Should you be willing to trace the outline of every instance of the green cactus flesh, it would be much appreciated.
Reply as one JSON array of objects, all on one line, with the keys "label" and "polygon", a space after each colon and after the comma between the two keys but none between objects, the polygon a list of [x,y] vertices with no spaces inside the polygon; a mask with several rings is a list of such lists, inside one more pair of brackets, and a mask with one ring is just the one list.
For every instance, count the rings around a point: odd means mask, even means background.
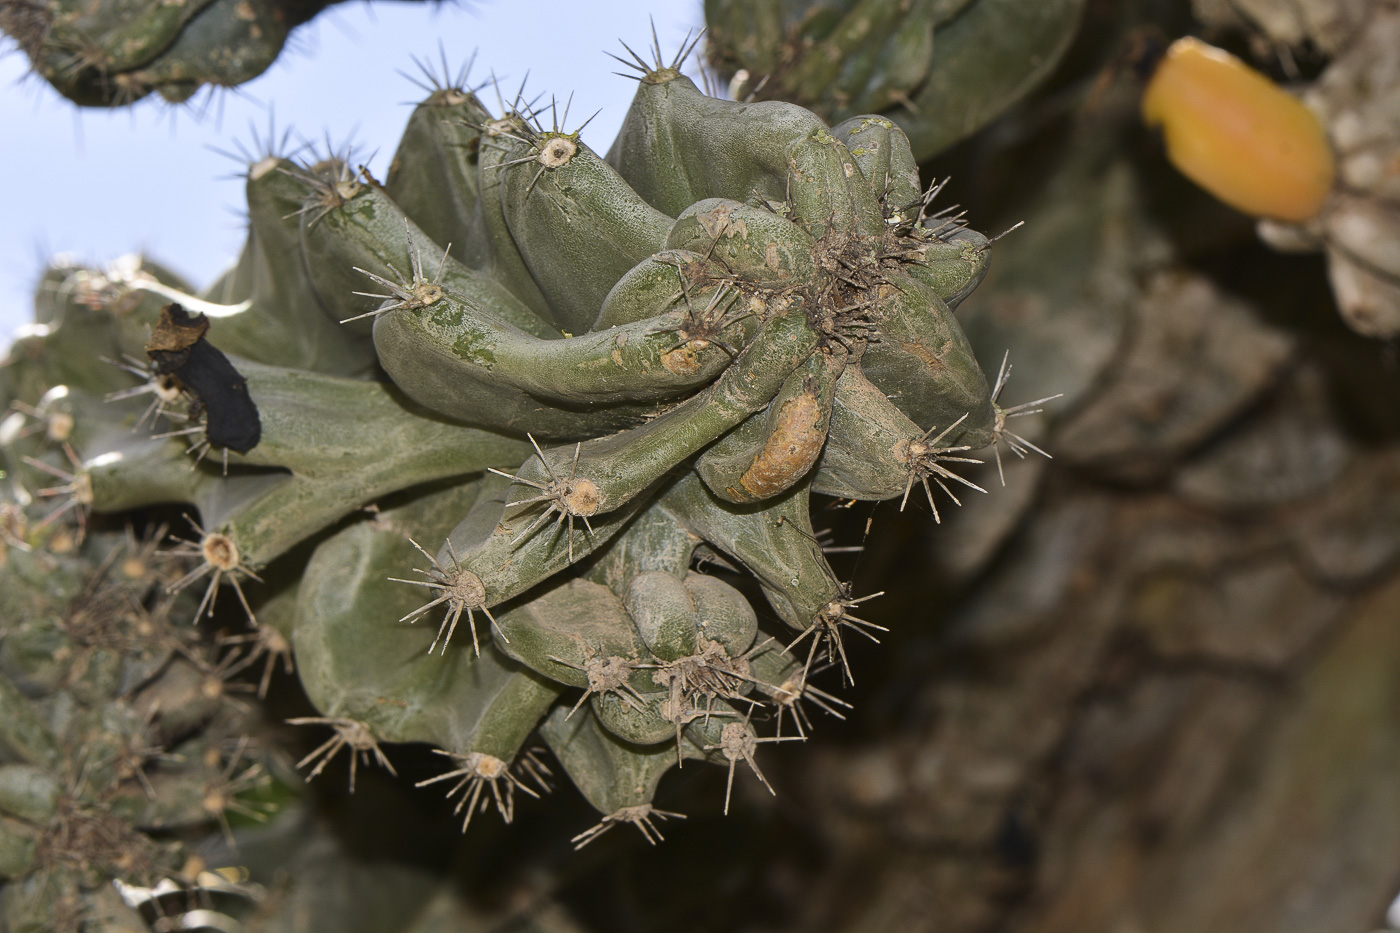
[{"label": "green cactus flesh", "polygon": [[[997,442],[1003,417],[952,310],[986,273],[988,240],[956,225],[934,226],[905,135],[884,117],[858,117],[834,129],[795,104],[735,103],[706,96],[672,64],[647,69],[617,141],[603,158],[573,132],[519,105],[495,117],[467,89],[445,81],[416,109],[385,186],[338,158],[300,166],[272,154],[248,167],[249,241],[237,266],[201,297],[165,270],[128,261],[107,269],[51,268],[38,295],[40,324],[17,340],[0,378],[15,407],[0,429],[7,486],[0,729],[0,873],[12,880],[6,898],[91,896],[79,869],[56,854],[49,825],[101,800],[129,831],[209,820],[210,767],[233,801],[257,775],[218,749],[228,711],[201,691],[215,672],[262,666],[261,687],[292,662],[316,715],[294,720],[325,738],[302,763],[314,777],[342,750],[356,763],[393,768],[393,743],[429,742],[445,755],[439,779],[466,823],[491,804],[509,821],[520,793],[537,796],[545,782],[537,735],[602,818],[577,844],[623,822],[659,838],[653,795],[664,772],[690,758],[759,771],[759,745],[807,736],[802,700],[836,713],[842,701],[807,682],[815,658],[828,658],[851,680],[844,635],[876,637],[881,628],[856,616],[863,601],[830,567],[810,524],[811,493],[875,500],[952,493],[963,452]],[[73,632],[73,601],[109,597],[110,580],[91,590],[82,568],[141,566],[152,554],[98,529],[84,541],[73,518],[134,515],[171,503],[190,509],[192,532],[171,554],[179,569],[140,577],[147,636],[124,624],[100,637]],[[140,749],[192,743],[215,752],[149,767],[150,798],[117,760],[75,795],[65,748],[99,715]],[[196,630],[167,623],[217,612],[247,625],[235,663],[189,652]],[[695,570],[702,552],[747,574],[769,605],[759,612],[733,584]],[[777,713],[777,734],[759,736],[755,708]],[[176,871],[167,852],[150,849],[150,872]],[[45,894],[20,883],[43,876]]]},{"label": "green cactus flesh", "polygon": [[328,4],[322,0],[162,0],[151,2],[120,0],[80,3],[63,0],[5,0],[0,5],[0,28],[26,53],[34,70],[66,97],[81,106],[120,106],[136,102],[154,91],[170,102],[184,102],[203,86],[235,87],[263,73],[281,52],[292,28],[314,16]]},{"label": "green cactus flesh", "polygon": [[[1046,79],[1064,54],[1077,30],[1085,0],[738,0],[704,0],[708,27],[707,56],[737,95],[799,102],[836,124],[837,135],[863,114],[876,111],[897,122],[907,136],[898,142],[924,161],[984,126]],[[864,170],[870,158],[886,158],[874,146],[842,136]]]}]

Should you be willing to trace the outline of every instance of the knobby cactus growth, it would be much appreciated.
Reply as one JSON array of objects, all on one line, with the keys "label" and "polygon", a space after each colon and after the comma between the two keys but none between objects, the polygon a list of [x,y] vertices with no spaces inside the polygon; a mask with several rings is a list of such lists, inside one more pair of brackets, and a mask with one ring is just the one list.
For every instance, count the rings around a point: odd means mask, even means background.
[{"label": "knobby cactus growth", "polygon": [[[10,578],[78,533],[53,508],[107,515],[179,502],[198,512],[162,590],[184,595],[181,623],[220,610],[247,620],[228,670],[261,669],[260,686],[291,661],[317,714],[297,724],[319,732],[302,764],[318,775],[342,749],[359,766],[393,767],[393,743],[431,742],[446,759],[435,784],[456,800],[463,826],[492,805],[509,822],[519,793],[536,797],[560,769],[602,816],[575,844],[628,822],[653,842],[669,813],[652,805],[661,775],[691,759],[761,773],[762,745],[806,738],[814,709],[840,715],[842,700],[808,681],[825,664],[853,679],[846,637],[878,638],[881,627],[859,617],[868,598],[833,570],[811,525],[811,495],[908,503],[977,487],[954,471],[969,451],[996,443],[1019,406],[1001,409],[952,312],[986,274],[990,240],[931,208],[904,134],[884,117],[855,117],[833,128],[798,105],[709,98],[657,50],[654,62],[630,55],[639,88],[617,140],[602,157],[569,124],[568,106],[486,108],[460,78],[434,77],[382,184],[346,155],[298,165],[270,149],[247,169],[250,236],[237,266],[200,296],[158,266],[52,267],[40,289],[38,326],[17,341],[0,376],[15,408],[3,435],[16,528],[5,575]],[[7,707],[31,714],[38,695],[13,665],[6,668]],[[3,740],[28,765],[40,767],[11,736]],[[245,790],[231,776],[224,800]]]},{"label": "knobby cactus growth", "polygon": [[1044,81],[1064,55],[1079,26],[1085,0],[791,0],[782,4],[760,0],[706,0],[707,57],[729,84],[734,96],[791,101],[808,107],[833,123],[864,113],[880,113],[896,121],[907,136],[917,159],[923,161],[980,129]]},{"label": "knobby cactus growth", "polygon": [[75,3],[64,0],[3,0],[0,4],[0,28],[26,53],[35,72],[71,101],[83,106],[125,106],[156,92],[168,102],[185,102],[203,86],[233,87],[259,76],[276,60],[293,29],[330,5],[323,0],[174,0],[144,4],[124,2]]},{"label": "knobby cactus growth", "polygon": [[[1063,53],[1078,21],[1084,0],[804,0],[782,3],[747,0],[708,0],[704,12],[713,37],[708,54],[727,81],[739,74],[734,89],[806,105],[834,123],[868,111],[899,117],[920,159],[979,128],[1045,78]],[[231,88],[256,78],[275,61],[295,27],[315,17],[335,0],[62,0],[0,0],[0,28],[28,57],[35,73],[75,104],[93,107],[127,106],[154,93],[171,102],[188,101],[201,87]]]}]

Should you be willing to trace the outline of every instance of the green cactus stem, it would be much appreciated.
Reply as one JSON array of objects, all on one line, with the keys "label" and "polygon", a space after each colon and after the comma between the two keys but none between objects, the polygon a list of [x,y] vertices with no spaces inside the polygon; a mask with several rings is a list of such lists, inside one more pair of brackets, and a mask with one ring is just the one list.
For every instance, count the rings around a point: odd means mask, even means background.
[{"label": "green cactus stem", "polygon": [[755,0],[707,0],[708,56],[736,97],[787,100],[802,104],[842,128],[874,111],[899,125],[907,139],[901,142],[922,162],[987,124],[1044,80],[1063,55],[1076,31],[1084,0],[841,0],[806,0],[778,5]]},{"label": "green cactus stem", "polygon": [[[995,441],[1018,409],[1000,409],[953,312],[986,273],[991,242],[930,209],[905,134],[886,117],[860,115],[835,128],[796,104],[712,99],[679,73],[685,52],[644,71],[619,138],[602,158],[556,107],[493,114],[458,80],[431,74],[383,185],[340,154],[298,165],[267,146],[248,168],[249,240],[235,268],[202,295],[158,271],[52,269],[45,280],[46,333],[20,341],[1,374],[20,409],[0,440],[31,511],[40,483],[67,506],[24,543],[39,548],[0,571],[15,575],[75,529],[68,516],[186,506],[192,531],[171,552],[180,570],[147,583],[164,619],[210,616],[239,626],[222,661],[196,662],[169,647],[158,676],[131,688],[131,708],[162,711],[149,725],[125,713],[107,725],[112,734],[189,745],[204,764],[152,774],[149,801],[122,784],[120,817],[138,833],[229,820],[268,779],[262,764],[220,747],[225,676],[260,676],[260,695],[293,668],[313,709],[291,721],[312,734],[299,763],[310,779],[347,765],[353,792],[361,764],[395,777],[399,743],[430,743],[443,755],[442,770],[417,782],[446,791],[464,827],[490,806],[510,822],[519,795],[539,796],[549,772],[535,735],[602,817],[576,846],[624,823],[659,841],[658,783],[669,768],[700,759],[728,769],[725,811],[741,763],[766,787],[761,746],[808,737],[814,708],[841,717],[845,702],[812,684],[820,656],[854,682],[847,635],[878,641],[885,626],[860,617],[867,599],[832,570],[811,526],[811,493],[904,501],[921,485],[936,519],[935,487],[952,497],[963,455]],[[71,736],[20,689],[64,690],[95,705],[154,664],[153,654],[88,643],[46,621],[16,626],[0,644],[0,742],[14,754],[0,768],[0,868],[17,881],[49,868],[36,826],[53,807],[52,777]],[[754,581],[772,613],[751,606],[742,586],[697,571],[703,555],[718,555]],[[821,73],[877,84],[887,66],[862,59]],[[88,652],[85,685],[65,688],[67,650]],[[881,22],[889,43],[922,47],[916,25]],[[854,21],[833,27],[853,42]]]}]

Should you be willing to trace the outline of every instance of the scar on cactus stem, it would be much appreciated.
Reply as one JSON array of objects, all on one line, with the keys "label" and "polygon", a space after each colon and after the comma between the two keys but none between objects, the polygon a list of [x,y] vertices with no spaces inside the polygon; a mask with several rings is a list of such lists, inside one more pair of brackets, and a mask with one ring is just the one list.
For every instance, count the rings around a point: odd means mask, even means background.
[{"label": "scar on cactus stem", "polygon": [[259,576],[241,562],[237,544],[228,536],[217,532],[209,533],[186,514],[186,519],[201,537],[198,542],[187,539],[175,539],[179,542],[172,553],[178,556],[202,558],[201,564],[167,587],[167,593],[175,594],[207,575],[213,575],[193,616],[196,621],[205,614],[213,616],[219,584],[226,578],[233,587],[250,623],[257,626],[257,621],[239,582],[240,575],[248,577],[257,582],[263,582]]},{"label": "scar on cactus stem", "polygon": [[430,554],[410,537],[409,542],[430,561],[431,567],[427,571],[414,567],[414,571],[425,576],[428,580],[413,580],[398,578],[387,578],[392,581],[428,588],[442,594],[398,620],[412,624],[437,605],[447,603],[447,612],[436,636],[428,651],[430,655],[441,639],[444,654],[462,614],[466,614],[475,654],[481,655],[473,612],[479,610],[486,615],[496,636],[509,643],[486,605],[485,587],[478,575],[460,566],[451,539],[447,542],[454,569],[450,573]]},{"label": "scar on cactus stem", "polygon": [[581,849],[615,826],[625,824],[634,825],[647,841],[654,846],[660,841],[664,841],[664,836],[651,820],[680,819],[686,819],[685,814],[657,809],[648,803],[625,807],[603,817],[597,824],[572,838],[572,842],[576,851]]},{"label": "scar on cactus stem", "polygon": [[379,743],[367,725],[355,719],[324,717],[300,717],[286,720],[289,725],[324,725],[333,728],[332,736],[300,760],[295,767],[302,768],[316,762],[314,767],[306,776],[307,782],[317,777],[342,748],[349,749],[349,791],[354,794],[357,774],[357,762],[362,758],[369,764],[371,754],[376,762],[392,775],[397,776],[396,771],[380,747]]},{"label": "scar on cactus stem", "polygon": [[[511,769],[510,765],[493,755],[477,752],[461,754],[435,749],[436,753],[460,762],[462,766],[435,777],[418,782],[415,786],[420,787],[456,778],[460,779],[445,795],[449,799],[462,790],[462,798],[452,812],[455,814],[465,811],[462,832],[466,832],[475,813],[486,808],[489,800],[483,798],[483,790],[489,783],[496,808],[505,823],[513,822],[515,788],[538,800],[540,793],[523,782]],[[523,752],[517,766],[544,791],[550,790],[543,777],[551,772],[533,752]]]}]

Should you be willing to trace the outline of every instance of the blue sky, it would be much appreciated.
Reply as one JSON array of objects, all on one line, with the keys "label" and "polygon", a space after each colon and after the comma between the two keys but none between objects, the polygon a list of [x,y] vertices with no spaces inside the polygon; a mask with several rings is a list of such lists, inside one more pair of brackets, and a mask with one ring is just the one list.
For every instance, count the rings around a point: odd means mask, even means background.
[{"label": "blue sky", "polygon": [[574,92],[573,115],[600,113],[584,134],[595,150],[606,150],[624,114],[636,84],[611,73],[620,68],[604,51],[622,53],[619,38],[638,50],[652,41],[648,17],[654,17],[663,50],[673,53],[687,32],[704,24],[699,0],[610,0],[604,5],[542,0],[529,4],[481,0],[454,6],[415,2],[349,3],[332,9],[294,35],[288,50],[266,74],[210,105],[204,115],[147,101],[123,113],[77,109],[26,73],[27,61],[18,52],[0,58],[0,175],[9,185],[0,222],[0,336],[32,317],[30,290],[46,256],[60,252],[98,263],[140,249],[204,287],[234,260],[242,242],[242,165],[212,151],[252,143],[250,124],[265,134],[269,118],[312,140],[354,141],[381,178],[420,91],[396,71],[415,72],[412,56],[437,58],[439,40],[454,68],[478,50],[472,78],[485,80],[493,70],[514,88],[529,71],[529,88],[564,98]]}]

